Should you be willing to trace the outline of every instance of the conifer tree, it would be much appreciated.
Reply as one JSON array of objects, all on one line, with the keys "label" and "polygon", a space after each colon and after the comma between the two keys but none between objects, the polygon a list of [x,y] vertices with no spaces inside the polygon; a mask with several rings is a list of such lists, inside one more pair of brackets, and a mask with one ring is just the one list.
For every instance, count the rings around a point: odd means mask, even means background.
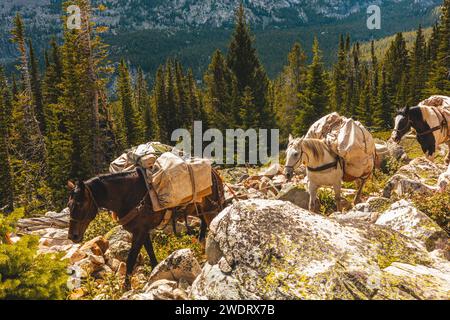
[{"label": "conifer tree", "polygon": [[277,121],[280,125],[281,137],[288,137],[291,132],[292,134],[292,127],[297,113],[300,106],[299,99],[300,94],[304,92],[306,84],[307,67],[306,62],[307,57],[300,44],[296,42],[288,55],[288,63],[284,68],[280,76],[274,82],[272,88],[273,103]]},{"label": "conifer tree", "polygon": [[3,69],[0,65],[0,163],[2,164],[0,167],[0,211],[8,212],[13,210],[14,206],[13,200],[14,196],[9,153],[9,128],[11,120],[11,99],[8,86],[3,71]]},{"label": "conifer tree", "polygon": [[139,112],[141,118],[143,122],[144,130],[145,130],[144,135],[146,140],[151,140],[154,136],[156,123],[155,122],[153,110],[150,103],[150,96],[149,98],[147,83],[144,76],[143,72],[141,68],[139,68],[135,88],[135,103]]},{"label": "conifer tree", "polygon": [[427,77],[427,70],[426,43],[424,35],[421,26],[419,26],[416,37],[413,50],[411,59],[410,84],[410,90],[409,99],[410,103],[415,105],[422,101],[425,97],[424,91],[426,87]]},{"label": "conifer tree", "polygon": [[45,121],[43,101],[42,95],[40,73],[39,68],[39,64],[37,60],[31,40],[30,39],[28,43],[29,51],[29,57],[31,65],[30,72],[30,77],[32,92],[33,102],[35,107],[36,113],[36,118],[39,123],[40,131],[45,134]]},{"label": "conifer tree", "polygon": [[409,57],[405,40],[402,33],[398,33],[392,42],[386,54],[384,64],[386,68],[386,79],[389,98],[392,101],[394,110],[402,108],[408,105],[408,83],[409,79],[408,75],[408,71],[410,67],[409,62]]},{"label": "conifer tree", "polygon": [[158,69],[156,74],[154,87],[152,95],[152,102],[154,111],[155,111],[158,123],[158,127],[159,131],[157,135],[155,133],[155,137],[165,143],[170,141],[169,134],[167,130],[169,118],[166,95],[166,90],[164,69],[161,65]]},{"label": "conifer tree", "polygon": [[14,29],[12,30],[13,40],[16,44],[20,55],[20,68],[24,91],[22,95],[21,104],[18,108],[23,108],[23,128],[25,131],[20,146],[23,153],[23,160],[37,162],[41,163],[41,175],[44,171],[45,155],[45,149],[44,138],[39,126],[39,123],[36,117],[36,106],[33,102],[33,92],[29,67],[29,62],[26,48],[25,31],[22,19],[19,13],[15,16],[14,25]]},{"label": "conifer tree", "polygon": [[430,95],[435,94],[446,95],[450,95],[450,0],[444,0],[442,7],[442,13],[439,25],[439,45],[437,48],[436,58],[433,62],[428,85],[427,93]]},{"label": "conifer tree", "polygon": [[[257,121],[252,120],[251,123],[255,123],[260,127],[265,127],[273,121],[273,116],[270,111],[270,106],[268,105],[267,96],[269,82],[265,71],[260,62],[253,44],[253,39],[248,25],[246,21],[245,12],[242,2],[236,13],[236,26],[229,47],[227,58],[227,64],[236,79],[236,85],[238,101],[242,101],[245,91],[251,90],[254,98],[253,110],[248,110],[246,114],[253,114]],[[241,125],[245,128],[249,128],[250,123],[240,121],[239,125]]]},{"label": "conifer tree", "polygon": [[309,67],[307,78],[305,93],[301,95],[300,103],[304,107],[299,112],[296,118],[295,124],[296,134],[301,135],[305,134],[314,121],[325,115],[329,104],[327,78],[325,73],[324,66],[322,59],[322,55],[317,38],[315,37],[313,47],[313,59],[312,63]]},{"label": "conifer tree", "polygon": [[376,125],[382,128],[392,128],[393,119],[391,115],[393,114],[392,105],[389,96],[387,84],[387,79],[386,70],[383,65],[381,73],[381,79],[378,91],[378,97],[376,101],[375,111],[374,115],[375,121],[375,125]]},{"label": "conifer tree", "polygon": [[333,71],[333,78],[332,93],[333,97],[332,102],[332,109],[338,112],[345,113],[344,99],[345,91],[342,89],[345,88],[347,80],[347,54],[344,41],[343,35],[341,35],[339,40],[338,59]]},{"label": "conifer tree", "polygon": [[367,65],[362,66],[362,82],[364,85],[360,92],[360,96],[359,103],[356,109],[356,118],[368,127],[370,127],[373,125],[372,102],[372,93],[371,81],[369,71]]},{"label": "conifer tree", "polygon": [[127,142],[129,146],[135,146],[139,144],[144,142],[144,135],[142,131],[142,126],[141,126],[139,113],[135,105],[133,97],[133,93],[130,74],[129,73],[128,68],[124,60],[122,59],[119,65],[118,70],[118,79],[117,90],[119,98],[119,102],[123,115],[124,125],[125,131],[126,129]]}]

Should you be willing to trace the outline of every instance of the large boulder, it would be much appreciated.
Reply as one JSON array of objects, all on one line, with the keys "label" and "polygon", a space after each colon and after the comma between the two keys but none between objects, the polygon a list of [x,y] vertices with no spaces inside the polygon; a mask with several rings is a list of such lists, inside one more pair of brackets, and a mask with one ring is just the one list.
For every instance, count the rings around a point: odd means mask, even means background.
[{"label": "large boulder", "polygon": [[149,279],[150,283],[163,279],[177,281],[184,279],[191,284],[201,272],[201,268],[200,265],[195,257],[193,252],[189,249],[183,249],[174,252],[157,266],[155,268],[152,272]]},{"label": "large boulder", "polygon": [[208,262],[192,286],[191,298],[198,299],[448,299],[450,292],[450,262],[428,252],[421,242],[403,235],[386,227],[349,220],[342,222],[309,212],[290,203],[276,200],[249,200],[234,204],[223,211],[211,224],[206,253]]},{"label": "large boulder", "polygon": [[394,193],[400,197],[404,197],[404,196],[418,193],[423,194],[431,194],[437,191],[436,184],[441,173],[445,171],[445,167],[430,161],[424,157],[420,157],[415,159],[408,164],[400,168],[396,174],[388,181],[383,191],[383,197],[390,198]]},{"label": "large boulder", "polygon": [[437,249],[441,249],[445,250],[449,239],[447,234],[441,227],[425,214],[416,208],[409,202],[405,200],[402,200],[395,203],[387,210],[379,216],[376,222],[377,225],[385,226],[413,239],[416,239],[423,242],[429,252]]}]

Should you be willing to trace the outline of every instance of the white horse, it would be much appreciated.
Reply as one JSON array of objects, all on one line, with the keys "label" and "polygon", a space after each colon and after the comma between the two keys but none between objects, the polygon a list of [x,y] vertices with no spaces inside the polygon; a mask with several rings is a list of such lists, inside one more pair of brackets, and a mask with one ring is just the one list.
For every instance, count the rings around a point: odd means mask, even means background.
[{"label": "white horse", "polygon": [[[316,207],[317,191],[321,186],[328,186],[333,187],[335,194],[335,199],[338,212],[342,212],[341,195],[341,185],[345,175],[343,162],[338,155],[331,150],[323,140],[300,138],[294,139],[290,134],[285,169],[285,174],[289,180],[293,177],[294,171],[303,164],[307,167],[308,189],[310,195],[309,210],[316,213],[319,209]],[[358,190],[354,202],[355,205],[361,202],[361,196],[363,188],[367,179],[353,179],[347,181],[351,181],[358,180]]]}]

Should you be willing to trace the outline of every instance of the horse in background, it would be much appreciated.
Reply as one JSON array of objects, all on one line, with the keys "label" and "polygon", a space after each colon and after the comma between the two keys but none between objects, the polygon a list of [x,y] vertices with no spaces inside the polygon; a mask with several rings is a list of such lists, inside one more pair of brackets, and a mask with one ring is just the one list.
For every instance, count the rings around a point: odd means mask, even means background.
[{"label": "horse in background", "polygon": [[450,164],[450,131],[448,119],[450,116],[450,111],[449,115],[443,114],[448,111],[443,111],[439,108],[426,106],[417,106],[412,108],[407,107],[400,110],[397,114],[395,120],[395,127],[392,136],[393,141],[399,144],[401,140],[413,127],[416,132],[417,140],[426,156],[429,160],[434,161],[439,145],[446,143],[449,147],[449,152],[447,155],[445,160],[446,164]]},{"label": "horse in background", "polygon": [[[123,228],[132,234],[132,246],[127,258],[126,269],[125,288],[130,289],[130,281],[140,249],[144,246],[150,258],[152,268],[156,267],[158,263],[153,247],[149,232],[165,224],[170,223],[171,218],[167,216],[167,211],[154,212],[145,179],[145,174],[139,169],[135,171],[113,174],[96,177],[85,182],[79,182],[75,184],[69,181],[68,186],[71,191],[68,206],[70,213],[70,220],[68,238],[75,243],[82,242],[86,229],[95,218],[101,208],[114,212]],[[204,198],[202,203],[188,205],[179,209],[193,216],[198,216],[201,220],[200,241],[204,241],[206,234],[207,228],[213,219],[224,207],[224,189],[222,180],[217,172],[212,168],[212,194]]]},{"label": "horse in background", "polygon": [[342,212],[341,195],[341,185],[343,180],[349,182],[358,180],[358,190],[353,204],[357,204],[361,202],[361,196],[363,188],[368,177],[364,179],[359,179],[348,177],[345,175],[343,162],[338,155],[331,150],[323,140],[300,138],[295,139],[290,135],[285,168],[285,174],[289,180],[292,179],[295,170],[303,164],[307,167],[308,189],[310,195],[309,210],[313,212],[319,212],[316,203],[318,189],[323,186],[329,186],[333,187],[335,194],[335,199],[338,212]]}]

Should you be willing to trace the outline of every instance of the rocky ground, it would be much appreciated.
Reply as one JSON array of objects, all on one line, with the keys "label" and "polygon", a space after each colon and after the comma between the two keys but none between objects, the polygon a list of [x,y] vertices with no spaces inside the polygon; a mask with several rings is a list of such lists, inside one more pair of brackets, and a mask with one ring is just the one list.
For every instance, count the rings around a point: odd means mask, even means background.
[{"label": "rocky ground", "polygon": [[[444,198],[438,193],[442,187],[438,185],[447,169],[440,160],[435,164],[422,157],[411,160],[403,148],[389,144],[385,163],[390,163],[389,173],[378,173],[366,189],[363,203],[353,208],[349,202],[354,190],[352,184],[346,185],[346,212],[336,213],[326,190],[320,198],[322,214],[313,214],[306,210],[310,195],[305,190],[304,172],[300,170],[296,178],[288,183],[282,174],[282,167],[277,165],[263,169],[232,168],[221,172],[227,184],[226,196],[230,205],[214,220],[207,240],[205,254],[198,256],[198,244],[167,253],[164,260],[152,271],[142,255],[132,281],[133,291],[123,292],[119,288],[125,272],[125,262],[131,239],[130,235],[119,226],[80,245],[76,245],[67,239],[68,217],[67,209],[59,213],[49,212],[43,217],[20,220],[18,234],[13,241],[24,234],[34,234],[40,237],[40,253],[61,252],[69,262],[69,278],[70,299],[131,299],[135,300],[158,299],[450,299],[450,269],[449,210],[438,216],[421,211],[415,196]],[[198,219],[189,219],[193,228],[198,227]],[[171,235],[171,228],[167,228],[161,233]]]}]

